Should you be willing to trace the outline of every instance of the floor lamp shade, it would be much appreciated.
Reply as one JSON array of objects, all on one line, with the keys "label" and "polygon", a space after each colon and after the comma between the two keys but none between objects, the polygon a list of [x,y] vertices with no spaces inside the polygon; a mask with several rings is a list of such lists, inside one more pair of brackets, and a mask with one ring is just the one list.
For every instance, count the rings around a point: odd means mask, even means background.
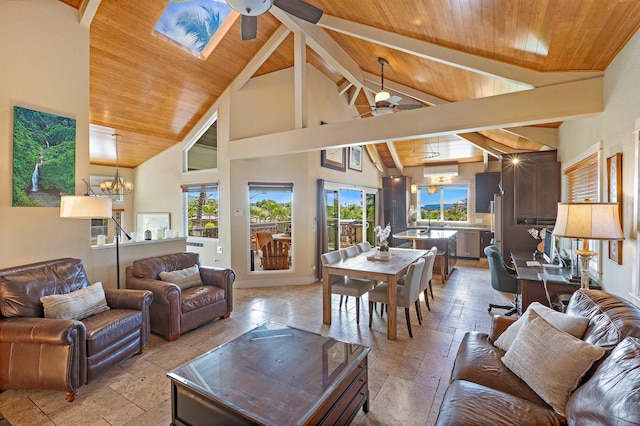
[{"label": "floor lamp shade", "polygon": [[63,218],[83,219],[100,218],[112,218],[112,200],[108,198],[85,196],[62,196],[60,206],[60,217]]},{"label": "floor lamp shade", "polygon": [[553,235],[560,237],[594,240],[623,240],[624,238],[619,219],[619,205],[616,203],[558,203],[558,212],[555,226],[553,230]]}]

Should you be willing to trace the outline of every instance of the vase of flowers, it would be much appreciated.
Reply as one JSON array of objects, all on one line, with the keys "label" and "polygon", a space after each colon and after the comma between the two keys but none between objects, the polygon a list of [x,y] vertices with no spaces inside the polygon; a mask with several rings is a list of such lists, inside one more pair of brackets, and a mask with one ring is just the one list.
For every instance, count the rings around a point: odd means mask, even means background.
[{"label": "vase of flowers", "polygon": [[526,231],[535,239],[538,240],[543,240],[536,246],[536,250],[534,251],[533,258],[535,259],[539,254],[543,253],[544,249],[544,240],[547,232],[552,232],[545,228],[539,229],[531,228]]},{"label": "vase of flowers", "polygon": [[378,243],[379,257],[389,257],[389,244],[387,240],[389,236],[391,231],[390,224],[386,224],[388,225],[384,228],[380,226],[376,226],[374,229]]},{"label": "vase of flowers", "polygon": [[410,205],[409,209],[408,210],[409,222],[411,226],[415,226],[416,225],[417,217],[417,213],[418,213],[416,208],[414,205]]}]

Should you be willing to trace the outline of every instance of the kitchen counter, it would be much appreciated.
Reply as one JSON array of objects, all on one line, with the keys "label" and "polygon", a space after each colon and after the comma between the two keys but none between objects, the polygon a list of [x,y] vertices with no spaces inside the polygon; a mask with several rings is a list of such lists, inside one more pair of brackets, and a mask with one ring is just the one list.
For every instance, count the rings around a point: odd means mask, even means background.
[{"label": "kitchen counter", "polygon": [[444,239],[448,239],[457,234],[457,230],[448,229],[446,230],[434,230],[433,227],[430,233],[425,229],[409,229],[392,235],[395,238],[409,240],[423,240]]}]

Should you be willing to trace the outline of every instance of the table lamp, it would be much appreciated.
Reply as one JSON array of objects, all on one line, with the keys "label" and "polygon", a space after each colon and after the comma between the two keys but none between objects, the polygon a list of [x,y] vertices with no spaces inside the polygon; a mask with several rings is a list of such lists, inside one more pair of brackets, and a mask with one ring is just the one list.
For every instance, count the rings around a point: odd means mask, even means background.
[{"label": "table lamp", "polygon": [[112,219],[116,225],[116,233],[115,237],[116,247],[117,279],[117,288],[120,289],[120,273],[119,250],[119,233],[123,231],[127,238],[132,239],[122,228],[120,224],[112,215],[112,202],[111,198],[91,196],[87,195],[85,196],[62,196],[60,206],[60,218],[83,219],[94,219],[92,218]]},{"label": "table lamp", "polygon": [[588,240],[624,240],[619,218],[619,203],[597,203],[585,202],[583,203],[558,203],[558,212],[555,226],[552,232],[553,236],[579,239],[583,240],[583,250],[576,250],[581,262],[581,289],[589,288],[589,262],[598,252],[589,250]]}]

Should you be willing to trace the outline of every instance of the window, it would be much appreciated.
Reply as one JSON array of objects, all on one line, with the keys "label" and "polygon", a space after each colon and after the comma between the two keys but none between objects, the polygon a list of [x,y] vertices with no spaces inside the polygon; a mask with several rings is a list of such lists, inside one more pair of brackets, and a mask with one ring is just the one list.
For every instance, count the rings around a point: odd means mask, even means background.
[{"label": "window", "polygon": [[418,194],[419,216],[419,220],[428,220],[458,222],[468,222],[468,187],[457,185],[440,185],[435,192],[433,186],[425,187],[419,187]]},{"label": "window", "polygon": [[[263,183],[249,182],[250,230],[249,234],[250,248],[250,270],[254,271],[291,269],[292,265],[293,242],[292,237],[292,223],[293,183]],[[268,248],[264,248],[271,241],[279,241],[283,243],[277,246],[273,244]],[[276,253],[276,248],[286,250],[286,260],[284,251]],[[280,256],[284,259],[275,259]],[[272,258],[267,258],[268,254]]]},{"label": "window", "polygon": [[217,43],[230,27],[234,20],[224,21],[233,11],[225,1],[199,0],[186,1],[169,1],[167,6],[154,28],[153,35],[201,59],[206,59]]},{"label": "window", "polygon": [[[105,240],[107,244],[113,243],[116,230],[115,222],[111,219],[91,219],[91,244],[93,245],[97,244],[97,239],[98,235],[105,235]],[[112,212],[113,218],[122,224],[124,210],[119,210],[113,209]],[[124,241],[122,233],[120,236],[120,242]]]},{"label": "window", "polygon": [[187,224],[187,236],[194,237],[215,238],[219,238],[218,228],[219,198],[218,183],[214,182],[215,183],[182,185],[182,190],[185,195],[185,199]]},{"label": "window", "polygon": [[[587,200],[594,202],[599,202],[601,191],[600,186],[601,166],[601,144],[599,143],[590,148],[582,155],[578,158],[568,162],[562,172],[563,178],[563,190],[565,202],[583,202]],[[589,240],[589,247],[590,250],[600,253],[590,261],[590,272],[600,278],[602,260],[600,255],[602,252],[602,242],[594,240]],[[571,243],[572,252],[582,244],[579,239],[574,239]],[[572,257],[573,262],[578,260]]]},{"label": "window", "polygon": [[186,171],[214,169],[218,168],[217,124],[217,120],[214,120],[204,133],[202,133],[196,142],[187,149],[186,154]]}]

